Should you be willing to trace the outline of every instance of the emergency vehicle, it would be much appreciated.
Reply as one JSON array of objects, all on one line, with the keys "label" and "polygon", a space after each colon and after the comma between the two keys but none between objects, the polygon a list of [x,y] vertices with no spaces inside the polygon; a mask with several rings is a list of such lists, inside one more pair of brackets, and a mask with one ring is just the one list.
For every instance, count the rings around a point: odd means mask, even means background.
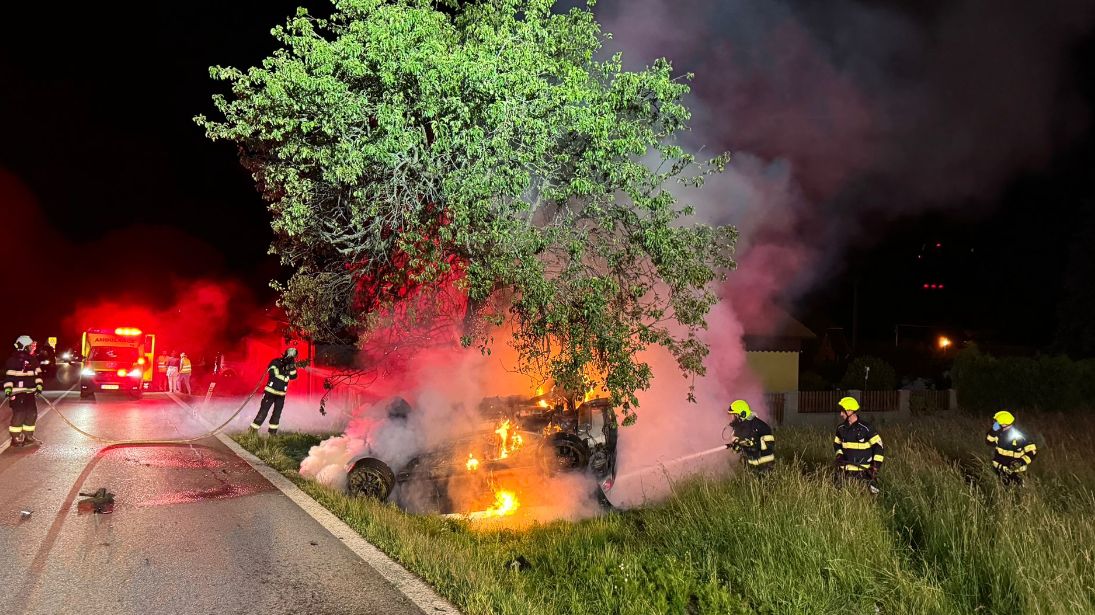
[{"label": "emergency vehicle", "polygon": [[82,342],[83,367],[81,371],[80,396],[85,400],[100,391],[116,391],[129,393],[132,397],[140,397],[143,391],[150,388],[155,369],[153,361],[155,350],[155,334],[143,333],[140,329],[129,327],[121,327],[114,329],[89,329],[83,333]]}]

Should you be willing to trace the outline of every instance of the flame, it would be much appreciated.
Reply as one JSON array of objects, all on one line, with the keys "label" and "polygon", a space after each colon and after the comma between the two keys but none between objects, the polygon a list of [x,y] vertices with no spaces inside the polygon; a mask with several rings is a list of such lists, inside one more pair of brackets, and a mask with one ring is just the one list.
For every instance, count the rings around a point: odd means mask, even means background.
[{"label": "flame", "polygon": [[583,401],[589,401],[596,398],[596,393],[595,389],[591,389],[586,392],[584,396]]},{"label": "flame", "polygon": [[518,426],[511,423],[510,419],[504,419],[495,432],[500,438],[500,445],[498,459],[506,459],[512,453],[519,449],[523,443],[523,437],[517,432]]},{"label": "flame", "polygon": [[544,390],[543,387],[538,387],[536,391],[536,396],[540,396],[544,394]]},{"label": "flame", "polygon": [[484,512],[489,516],[494,516],[499,517],[513,515],[520,506],[519,500],[514,492],[507,490],[497,490],[495,493],[495,501],[494,506]]},{"label": "flame", "polygon": [[467,461],[465,465],[467,470],[470,472],[477,470],[479,466],[479,461],[475,458],[473,454],[469,453]]},{"label": "flame", "polygon": [[546,400],[539,400],[538,405],[542,408],[548,408],[549,404]]}]

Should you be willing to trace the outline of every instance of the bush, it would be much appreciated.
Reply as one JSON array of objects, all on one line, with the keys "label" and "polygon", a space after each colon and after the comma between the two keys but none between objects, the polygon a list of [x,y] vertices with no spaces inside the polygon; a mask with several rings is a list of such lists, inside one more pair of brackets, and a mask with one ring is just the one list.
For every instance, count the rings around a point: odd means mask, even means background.
[{"label": "bush", "polygon": [[[859,390],[894,390],[896,386],[896,374],[894,368],[884,360],[874,357],[866,356],[857,358],[850,363],[841,381],[841,388]],[[867,367],[870,371],[868,379]]]},{"label": "bush", "polygon": [[956,356],[952,372],[960,407],[971,411],[986,412],[1003,408],[1040,410],[1073,411],[1091,408],[1095,392],[1095,360],[1075,361],[1063,356],[1030,358],[1020,357],[997,358],[983,353],[974,345],[963,350]]},{"label": "bush", "polygon": [[807,371],[802,374],[799,379],[799,390],[806,391],[821,391],[832,390],[835,388],[829,380],[816,372],[812,371]]}]

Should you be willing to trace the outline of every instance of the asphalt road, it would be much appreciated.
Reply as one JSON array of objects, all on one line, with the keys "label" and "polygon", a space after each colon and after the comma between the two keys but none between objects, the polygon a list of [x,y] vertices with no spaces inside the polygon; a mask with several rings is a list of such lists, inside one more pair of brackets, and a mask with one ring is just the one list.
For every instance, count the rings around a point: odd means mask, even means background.
[{"label": "asphalt road", "polygon": [[[421,610],[360,558],[218,440],[211,437],[186,445],[103,445],[74,432],[51,410],[40,417],[36,436],[45,443],[38,448],[5,449],[0,456],[0,587],[5,613],[80,613],[92,609],[116,614],[199,613],[422,614]],[[102,396],[86,403],[70,393],[57,406],[80,428],[108,439],[163,439],[192,437],[208,430],[194,414],[160,393],[139,400]],[[117,498],[113,514],[80,513],[77,508],[78,494],[106,486]],[[7,427],[11,412],[5,403],[0,410],[0,426]],[[39,401],[40,416],[47,406]]]}]

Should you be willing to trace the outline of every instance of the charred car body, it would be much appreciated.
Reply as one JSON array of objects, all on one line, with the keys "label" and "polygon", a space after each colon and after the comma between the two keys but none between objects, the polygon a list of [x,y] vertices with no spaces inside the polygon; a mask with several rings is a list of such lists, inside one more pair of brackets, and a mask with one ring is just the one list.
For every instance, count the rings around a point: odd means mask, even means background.
[{"label": "charred car body", "polygon": [[[461,436],[449,439],[412,458],[401,467],[393,468],[383,460],[367,454],[353,458],[347,465],[347,489],[352,494],[384,501],[391,497],[404,509],[414,512],[447,513],[463,508],[489,505],[496,485],[502,484],[519,490],[530,498],[529,504],[536,505],[537,486],[546,476],[573,475],[589,477],[592,494],[603,507],[611,506],[605,494],[612,488],[615,479],[618,424],[614,408],[608,399],[595,399],[577,403],[547,396],[533,397],[514,396],[484,399],[479,408],[480,423]],[[388,406],[388,418],[402,420],[414,410],[403,399]]]}]

